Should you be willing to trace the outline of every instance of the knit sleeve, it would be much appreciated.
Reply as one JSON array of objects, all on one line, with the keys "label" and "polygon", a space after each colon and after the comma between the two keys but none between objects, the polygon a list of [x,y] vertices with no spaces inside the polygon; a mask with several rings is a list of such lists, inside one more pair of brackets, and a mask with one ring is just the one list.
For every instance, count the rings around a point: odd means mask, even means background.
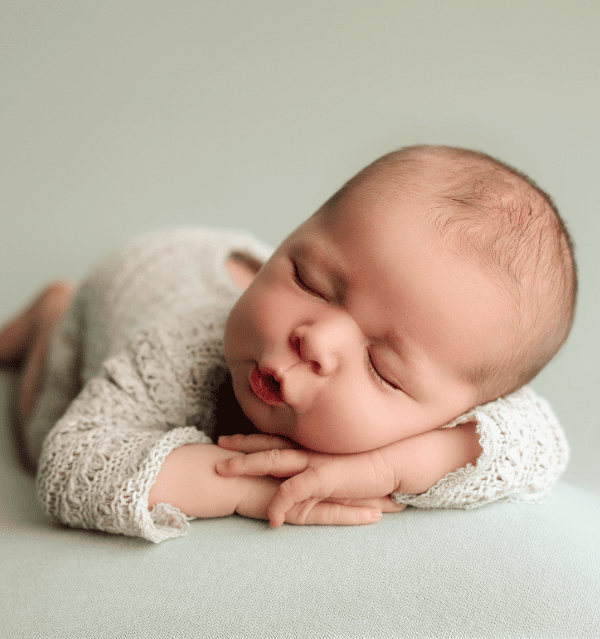
[{"label": "knit sleeve", "polygon": [[506,500],[514,502],[537,502],[544,499],[566,466],[569,454],[568,444],[556,417],[547,401],[536,394],[530,387],[526,386],[507,396],[477,407],[449,423],[443,428],[449,428],[468,422],[476,421],[482,452],[476,462],[447,475],[425,493],[417,495],[391,493],[395,502],[422,508],[473,508],[498,500]]},{"label": "knit sleeve", "polygon": [[[206,348],[211,349],[215,341],[197,338],[207,332],[189,324],[176,323],[167,329],[156,327],[141,331],[122,352],[106,361],[99,374],[87,383],[45,439],[38,467],[37,484],[39,498],[47,511],[69,526],[143,537],[154,542],[186,534],[189,518],[170,504],[158,504],[150,511],[148,507],[149,492],[167,455],[176,448],[191,443],[212,443],[210,438],[195,425],[206,423],[211,408],[201,399],[207,395],[202,386],[206,377],[198,368],[207,361]],[[170,352],[169,344],[184,342],[185,346]]]}]

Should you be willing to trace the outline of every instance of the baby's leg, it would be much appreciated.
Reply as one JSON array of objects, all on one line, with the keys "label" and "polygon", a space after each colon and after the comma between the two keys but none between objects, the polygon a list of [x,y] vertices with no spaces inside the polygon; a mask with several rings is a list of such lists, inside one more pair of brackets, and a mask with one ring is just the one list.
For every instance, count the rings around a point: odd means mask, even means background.
[{"label": "baby's leg", "polygon": [[28,308],[9,323],[0,333],[0,362],[21,370],[20,388],[18,394],[18,417],[23,425],[28,423],[39,393],[50,340],[56,324],[62,316],[72,299],[74,292],[73,284],[63,281],[58,281],[47,287]]}]

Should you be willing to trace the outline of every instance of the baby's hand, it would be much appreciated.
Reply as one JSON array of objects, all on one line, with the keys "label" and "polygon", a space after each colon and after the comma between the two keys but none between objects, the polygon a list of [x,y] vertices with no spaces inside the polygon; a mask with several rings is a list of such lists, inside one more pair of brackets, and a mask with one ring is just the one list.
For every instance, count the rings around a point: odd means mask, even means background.
[{"label": "baby's hand", "polygon": [[269,476],[288,479],[280,484],[269,504],[267,511],[271,526],[277,527],[286,521],[291,523],[360,524],[374,523],[380,519],[382,512],[396,512],[403,509],[404,505],[396,505],[388,495],[400,485],[396,471],[377,450],[349,455],[337,455],[325,454],[297,448],[294,444],[282,438],[266,435],[236,436],[219,438],[219,446],[248,454],[220,461],[217,465],[217,472],[224,476]]}]

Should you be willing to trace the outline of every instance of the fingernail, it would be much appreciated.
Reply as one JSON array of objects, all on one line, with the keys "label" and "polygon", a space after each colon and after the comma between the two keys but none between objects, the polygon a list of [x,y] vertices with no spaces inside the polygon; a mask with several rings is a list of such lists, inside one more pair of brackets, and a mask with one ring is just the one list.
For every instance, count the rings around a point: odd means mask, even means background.
[{"label": "fingernail", "polygon": [[221,472],[226,470],[227,466],[228,460],[219,460],[221,461],[217,462],[216,467],[217,472],[221,473]]},{"label": "fingernail", "polygon": [[370,515],[370,517],[373,523],[380,521],[382,517],[382,515],[381,511],[375,510],[373,510]]}]

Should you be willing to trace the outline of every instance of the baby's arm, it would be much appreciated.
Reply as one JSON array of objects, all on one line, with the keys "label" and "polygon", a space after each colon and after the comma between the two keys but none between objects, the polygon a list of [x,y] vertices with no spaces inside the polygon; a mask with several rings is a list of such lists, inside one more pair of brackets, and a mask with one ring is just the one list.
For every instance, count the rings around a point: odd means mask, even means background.
[{"label": "baby's arm", "polygon": [[[188,517],[210,518],[226,516],[236,513],[251,518],[268,519],[267,507],[274,497],[281,482],[267,476],[239,476],[227,477],[217,474],[216,463],[235,457],[242,457],[244,453],[232,451],[211,444],[189,444],[173,450],[165,459],[149,495],[148,505],[150,509],[161,503],[166,503],[176,507]],[[316,501],[308,506],[293,505],[284,513],[285,521],[295,524],[322,524],[351,525],[372,523],[381,517],[377,502],[352,505]]]},{"label": "baby's arm", "polygon": [[280,485],[268,509],[271,525],[277,527],[285,521],[288,510],[296,505],[314,500],[341,499],[386,499],[393,492],[416,494],[424,493],[449,473],[476,461],[481,451],[475,423],[470,422],[451,429],[433,430],[368,452],[346,455],[330,455],[304,450],[272,448],[277,439],[266,436],[238,436],[220,439],[220,446],[251,453],[261,446],[266,450],[224,459],[218,463],[218,473],[228,477],[248,475],[257,476],[269,475],[289,478]]},{"label": "baby's arm", "polygon": [[149,494],[148,507],[152,510],[158,503],[167,503],[177,508],[189,517],[209,518],[227,516],[233,514],[246,503],[250,494],[253,498],[254,516],[259,518],[263,504],[262,512],[266,513],[266,506],[280,483],[267,477],[250,478],[250,483],[243,477],[225,478],[217,474],[215,468],[218,461],[242,454],[224,450],[212,444],[188,444],[173,450],[165,459]]}]

